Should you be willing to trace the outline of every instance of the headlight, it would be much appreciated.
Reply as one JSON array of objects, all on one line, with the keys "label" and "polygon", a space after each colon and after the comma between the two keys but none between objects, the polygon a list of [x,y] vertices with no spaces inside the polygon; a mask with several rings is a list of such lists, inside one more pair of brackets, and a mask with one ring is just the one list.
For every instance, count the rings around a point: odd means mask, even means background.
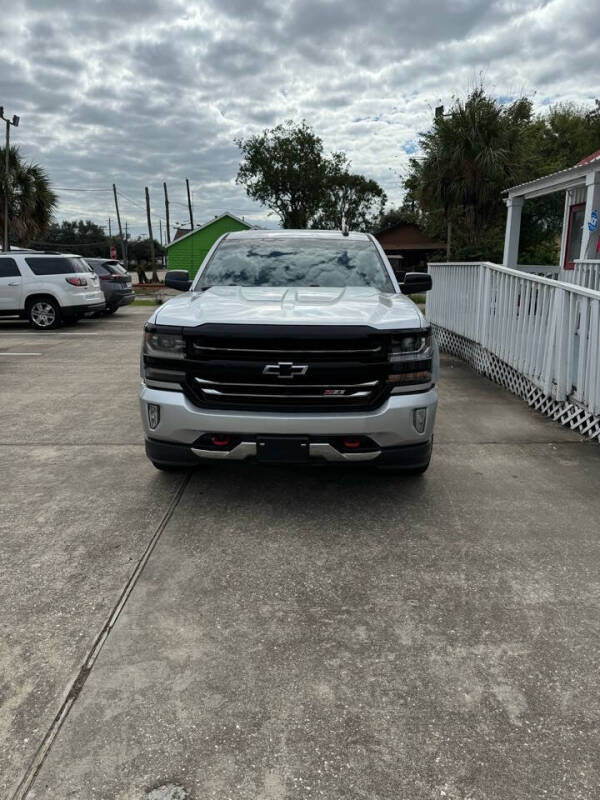
[{"label": "headlight", "polygon": [[415,386],[432,383],[432,360],[433,352],[431,330],[424,331],[408,332],[404,334],[400,332],[392,334],[391,344],[389,353],[390,373],[386,379],[393,394],[403,393],[414,389]]},{"label": "headlight", "polygon": [[157,330],[153,331],[145,331],[144,336],[144,343],[143,350],[145,355],[160,358],[166,358],[183,359],[185,356],[185,340],[181,335],[173,333],[164,333]]},{"label": "headlight", "polygon": [[431,331],[422,332],[402,334],[399,333],[392,335],[390,351],[390,361],[405,360],[406,356],[417,354],[424,354],[431,346]]}]

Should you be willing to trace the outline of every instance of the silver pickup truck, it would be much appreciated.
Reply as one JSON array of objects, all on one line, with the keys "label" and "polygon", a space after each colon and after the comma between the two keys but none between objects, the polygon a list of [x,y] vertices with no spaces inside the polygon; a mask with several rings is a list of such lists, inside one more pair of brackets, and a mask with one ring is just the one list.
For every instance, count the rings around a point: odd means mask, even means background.
[{"label": "silver pickup truck", "polygon": [[422,473],[430,463],[437,399],[438,351],[425,318],[406,295],[426,291],[432,286],[429,274],[408,273],[399,285],[380,244],[369,234],[333,231],[253,230],[226,234],[216,242],[193,281],[183,269],[167,273],[166,285],[185,292],[162,305],[146,322],[142,352],[140,402],[148,457],[158,469],[186,469],[215,460],[254,460],[277,463],[332,462],[370,462],[377,467]]}]

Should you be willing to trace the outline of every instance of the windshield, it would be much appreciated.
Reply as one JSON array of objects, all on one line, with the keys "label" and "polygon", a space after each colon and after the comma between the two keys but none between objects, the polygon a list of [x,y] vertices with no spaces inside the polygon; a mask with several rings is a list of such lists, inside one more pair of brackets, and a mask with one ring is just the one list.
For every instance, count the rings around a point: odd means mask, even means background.
[{"label": "windshield", "polygon": [[251,287],[271,286],[276,287],[373,287],[385,292],[394,292],[393,286],[373,243],[368,240],[356,240],[293,238],[253,238],[244,239],[226,239],[218,246],[206,268],[202,271],[196,288],[220,285]]}]

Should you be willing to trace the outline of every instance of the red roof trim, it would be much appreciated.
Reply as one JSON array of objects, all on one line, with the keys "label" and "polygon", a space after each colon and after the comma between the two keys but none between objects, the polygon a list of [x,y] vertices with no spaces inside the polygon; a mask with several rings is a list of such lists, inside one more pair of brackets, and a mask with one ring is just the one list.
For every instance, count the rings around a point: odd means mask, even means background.
[{"label": "red roof trim", "polygon": [[600,149],[599,149],[584,158],[578,162],[575,166],[579,166],[587,164],[592,162],[600,158]]}]

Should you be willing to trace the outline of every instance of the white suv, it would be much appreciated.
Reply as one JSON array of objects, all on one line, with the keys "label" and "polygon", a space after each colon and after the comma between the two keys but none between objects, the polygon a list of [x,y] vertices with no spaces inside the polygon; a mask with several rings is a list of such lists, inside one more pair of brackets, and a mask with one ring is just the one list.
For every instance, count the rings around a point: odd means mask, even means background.
[{"label": "white suv", "polygon": [[17,316],[28,319],[33,327],[44,330],[57,327],[63,320],[75,321],[87,314],[104,310],[105,300],[97,276],[82,257],[75,255],[29,251],[0,252],[0,316]]}]

